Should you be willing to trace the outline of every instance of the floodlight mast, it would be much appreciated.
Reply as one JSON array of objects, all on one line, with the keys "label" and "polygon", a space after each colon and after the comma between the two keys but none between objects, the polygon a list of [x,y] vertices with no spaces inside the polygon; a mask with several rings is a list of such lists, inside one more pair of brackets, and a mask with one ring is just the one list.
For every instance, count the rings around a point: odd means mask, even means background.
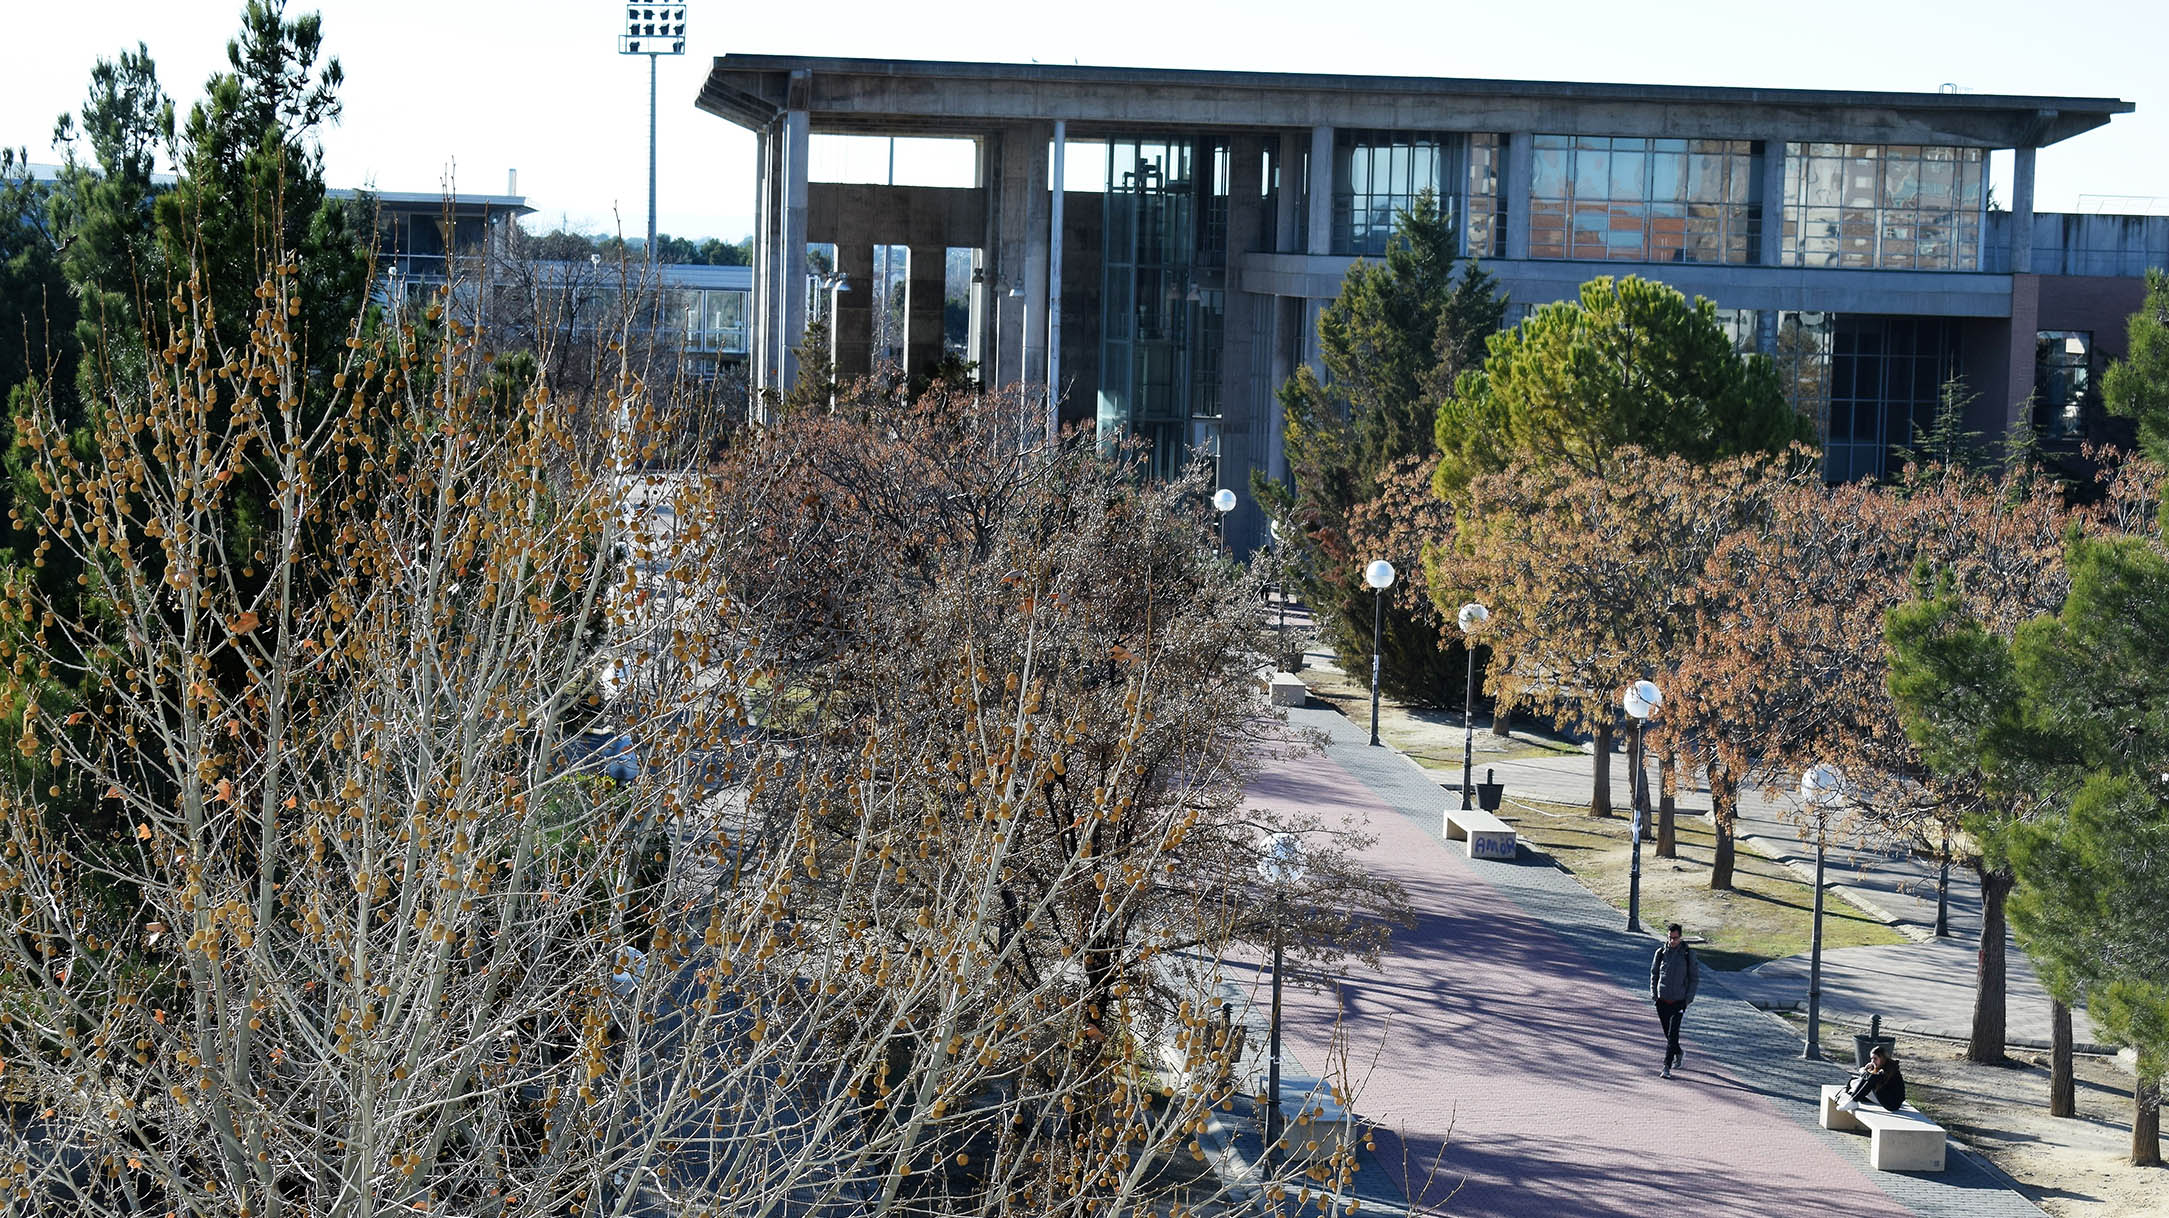
[{"label": "floodlight mast", "polygon": [[649,263],[654,264],[657,235],[657,56],[685,54],[686,4],[682,3],[626,3],[625,8],[625,32],[618,37],[620,54],[648,56],[650,64],[650,110],[647,241],[646,247]]}]

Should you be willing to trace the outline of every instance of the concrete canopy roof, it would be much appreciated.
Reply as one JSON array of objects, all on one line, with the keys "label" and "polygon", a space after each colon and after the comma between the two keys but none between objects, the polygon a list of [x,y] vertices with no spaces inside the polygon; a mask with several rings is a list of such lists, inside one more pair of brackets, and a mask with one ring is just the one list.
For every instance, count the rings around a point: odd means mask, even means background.
[{"label": "concrete canopy roof", "polygon": [[871,134],[976,134],[1013,122],[1065,118],[1072,136],[1173,129],[1338,127],[1862,142],[2001,148],[2048,145],[2099,126],[2135,107],[2119,99],[1966,94],[1872,92],[1368,76],[750,55],[716,57],[697,101],[699,107],[747,128],[762,128],[795,103],[807,110],[813,130]]}]

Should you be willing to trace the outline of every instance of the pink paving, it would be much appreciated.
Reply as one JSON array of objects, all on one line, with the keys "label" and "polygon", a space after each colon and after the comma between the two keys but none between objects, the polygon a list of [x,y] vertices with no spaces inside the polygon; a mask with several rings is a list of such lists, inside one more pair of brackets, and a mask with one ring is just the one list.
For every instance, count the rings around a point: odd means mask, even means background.
[{"label": "pink paving", "polygon": [[1647,995],[1628,990],[1596,969],[1566,941],[1487,883],[1474,865],[1379,800],[1343,767],[1315,754],[1272,762],[1250,789],[1253,804],[1346,816],[1378,839],[1367,855],[1376,870],[1406,885],[1420,920],[1414,929],[1398,929],[1381,974],[1356,966],[1333,992],[1288,990],[1283,1032],[1290,1051],[1311,1070],[1325,1061],[1336,1016],[1343,1020],[1356,1073],[1375,1060],[1354,1106],[1359,1116],[1380,1126],[1378,1157],[1417,1204],[1455,1215],[1630,1216],[1705,1214],[1900,1216],[1908,1213],[1848,1162],[1724,1067],[1701,1056],[1689,1030],[1686,1065],[1671,1082],[1657,1077],[1663,1038]]}]

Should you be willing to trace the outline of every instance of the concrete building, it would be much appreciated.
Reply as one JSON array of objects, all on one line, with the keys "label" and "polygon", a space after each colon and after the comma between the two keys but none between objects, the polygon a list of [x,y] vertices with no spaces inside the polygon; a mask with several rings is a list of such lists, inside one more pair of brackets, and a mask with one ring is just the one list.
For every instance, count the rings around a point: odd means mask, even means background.
[{"label": "concrete building", "polygon": [[[2084,430],[2091,380],[2123,343],[2123,319],[2141,300],[2143,268],[2169,260],[2169,219],[2033,214],[2035,152],[2133,109],[2118,99],[1841,92],[1284,74],[732,55],[716,59],[697,104],[755,133],[758,182],[751,363],[759,387],[788,385],[809,310],[808,245],[829,244],[846,280],[866,275],[876,246],[910,249],[906,366],[939,354],[936,268],[959,248],[972,250],[970,354],[999,381],[1042,386],[1050,413],[1144,436],[1164,469],[1197,452],[1217,460],[1220,484],[1242,489],[1252,468],[1283,475],[1275,386],[1316,353],[1315,320],[1355,258],[1382,253],[1395,210],[1429,187],[1453,207],[1468,253],[1481,257],[1519,310],[1570,296],[1595,275],[1639,273],[1716,302],[1742,345],[1774,354],[1823,430],[1833,479],[1879,474],[1933,409],[1938,384],[1956,372],[1978,396],[1967,423],[1990,436],[2022,422],[2063,443]],[[928,186],[898,181],[893,168],[900,142],[968,141],[967,180]],[[822,141],[890,138],[890,175],[876,182],[819,180]],[[862,318],[843,307],[833,319],[840,371],[864,371],[869,344]],[[2013,198],[1991,210],[1987,158],[2001,149],[2013,154]],[[1262,526],[1246,494],[1231,536],[1255,543]]]}]

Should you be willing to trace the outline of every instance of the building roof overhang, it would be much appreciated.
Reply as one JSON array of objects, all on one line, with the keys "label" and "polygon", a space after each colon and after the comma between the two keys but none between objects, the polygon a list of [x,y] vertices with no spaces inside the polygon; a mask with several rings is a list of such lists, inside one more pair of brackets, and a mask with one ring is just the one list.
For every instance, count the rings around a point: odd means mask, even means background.
[{"label": "building roof overhang", "polygon": [[2120,99],[1952,93],[1915,93],[1217,71],[941,61],[904,61],[740,54],[717,57],[698,97],[699,107],[746,128],[764,129],[788,109],[804,108],[814,131],[870,134],[978,134],[1011,123],[1065,119],[1071,136],[1175,128],[1305,128],[1315,126],[1908,143],[1991,148],[2043,146],[2083,133],[2135,108]]}]

